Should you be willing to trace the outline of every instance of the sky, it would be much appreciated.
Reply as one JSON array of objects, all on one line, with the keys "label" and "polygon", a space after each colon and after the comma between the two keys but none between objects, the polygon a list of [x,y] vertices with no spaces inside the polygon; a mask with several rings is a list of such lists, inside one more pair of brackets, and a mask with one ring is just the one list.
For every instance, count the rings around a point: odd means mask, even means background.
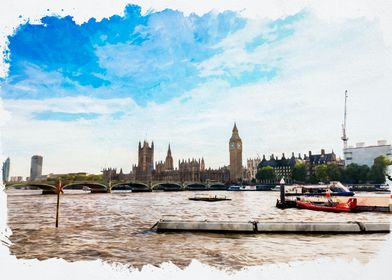
[{"label": "sky", "polygon": [[0,46],[3,56],[0,66],[0,101],[1,150],[2,158],[11,157],[11,176],[29,176],[31,156],[37,154],[44,156],[43,173],[87,172],[98,173],[105,167],[116,167],[128,173],[137,161],[137,147],[139,140],[155,141],[155,160],[164,160],[169,142],[175,162],[183,158],[204,158],[207,166],[216,168],[229,164],[228,142],[235,121],[243,142],[243,165],[247,158],[273,154],[319,153],[321,149],[342,155],[341,126],[343,121],[344,93],[348,89],[347,132],[351,146],[360,141],[375,145],[378,139],[392,140],[391,118],[392,56],[391,3],[387,1],[329,1],[325,3],[310,1],[200,1],[192,4],[187,1],[56,1],[36,1],[35,6],[23,1],[4,0],[6,8],[0,12]]}]

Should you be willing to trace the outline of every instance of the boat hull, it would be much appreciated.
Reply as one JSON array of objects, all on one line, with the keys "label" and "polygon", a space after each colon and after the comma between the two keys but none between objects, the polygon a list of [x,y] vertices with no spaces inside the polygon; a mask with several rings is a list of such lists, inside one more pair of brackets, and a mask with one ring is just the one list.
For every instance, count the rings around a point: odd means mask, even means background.
[{"label": "boat hull", "polygon": [[296,203],[298,208],[306,209],[311,210],[317,211],[332,212],[338,213],[341,212],[352,212],[355,208],[357,205],[356,199],[351,197],[347,203],[339,203],[335,205],[330,205],[332,206],[319,204],[303,201],[297,201]]}]

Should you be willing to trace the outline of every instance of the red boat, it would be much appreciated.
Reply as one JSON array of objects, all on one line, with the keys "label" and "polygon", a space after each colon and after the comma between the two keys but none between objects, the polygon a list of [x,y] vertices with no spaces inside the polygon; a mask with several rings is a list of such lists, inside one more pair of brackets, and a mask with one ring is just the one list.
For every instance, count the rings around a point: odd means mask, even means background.
[{"label": "red boat", "polygon": [[330,201],[326,203],[321,204],[317,203],[301,201],[301,200],[296,201],[297,207],[304,209],[314,210],[318,211],[335,212],[351,212],[357,205],[357,199],[355,198],[349,198],[347,202],[343,203],[335,203]]}]

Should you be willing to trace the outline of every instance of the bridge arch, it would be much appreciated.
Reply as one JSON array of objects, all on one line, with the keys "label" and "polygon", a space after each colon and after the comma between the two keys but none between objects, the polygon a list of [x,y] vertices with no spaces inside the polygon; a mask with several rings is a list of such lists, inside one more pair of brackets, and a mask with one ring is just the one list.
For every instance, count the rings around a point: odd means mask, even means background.
[{"label": "bridge arch", "polygon": [[132,186],[129,185],[129,183],[116,183],[111,186],[111,191],[120,190],[126,190],[130,191],[132,190]]},{"label": "bridge arch", "polygon": [[91,191],[91,193],[104,193],[108,191],[108,187],[104,184],[96,182],[74,182],[66,184],[63,187],[63,189],[83,189],[83,187],[88,187]]},{"label": "bridge arch", "polygon": [[228,186],[223,183],[219,182],[215,182],[217,183],[212,183],[209,185],[209,189],[212,190],[227,190]]},{"label": "bridge arch", "polygon": [[43,183],[31,182],[24,182],[22,183],[18,183],[7,185],[6,184],[5,189],[9,189],[23,187],[33,187],[41,189],[44,191],[56,191],[56,186],[48,184]]},{"label": "bridge arch", "polygon": [[137,182],[137,181],[135,182],[123,182],[117,183],[111,186],[111,190],[118,190],[123,189],[130,190],[133,192],[147,192],[151,191],[151,190],[148,184],[141,182]]},{"label": "bridge arch", "polygon": [[152,187],[153,190],[173,191],[181,191],[184,189],[182,185],[182,184],[174,182],[161,182],[154,184]]},{"label": "bridge arch", "polygon": [[207,184],[200,182],[190,182],[185,185],[185,189],[190,190],[208,190],[209,188]]}]

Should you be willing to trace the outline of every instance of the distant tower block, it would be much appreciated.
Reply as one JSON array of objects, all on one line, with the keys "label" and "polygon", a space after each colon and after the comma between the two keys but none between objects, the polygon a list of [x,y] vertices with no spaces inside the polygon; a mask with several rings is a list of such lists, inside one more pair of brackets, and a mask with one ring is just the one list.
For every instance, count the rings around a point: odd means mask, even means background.
[{"label": "distant tower block", "polygon": [[2,169],[2,177],[3,183],[5,183],[9,181],[10,167],[10,159],[9,157],[3,162]]},{"label": "distant tower block", "polygon": [[230,163],[230,181],[233,182],[238,182],[242,177],[243,168],[242,165],[242,141],[240,137],[239,138],[238,130],[235,123],[232,131],[232,135],[229,141]]},{"label": "distant tower block", "polygon": [[42,169],[43,161],[43,157],[38,155],[34,155],[31,159],[30,179],[30,181],[34,181],[38,179],[38,178],[42,176]]}]

